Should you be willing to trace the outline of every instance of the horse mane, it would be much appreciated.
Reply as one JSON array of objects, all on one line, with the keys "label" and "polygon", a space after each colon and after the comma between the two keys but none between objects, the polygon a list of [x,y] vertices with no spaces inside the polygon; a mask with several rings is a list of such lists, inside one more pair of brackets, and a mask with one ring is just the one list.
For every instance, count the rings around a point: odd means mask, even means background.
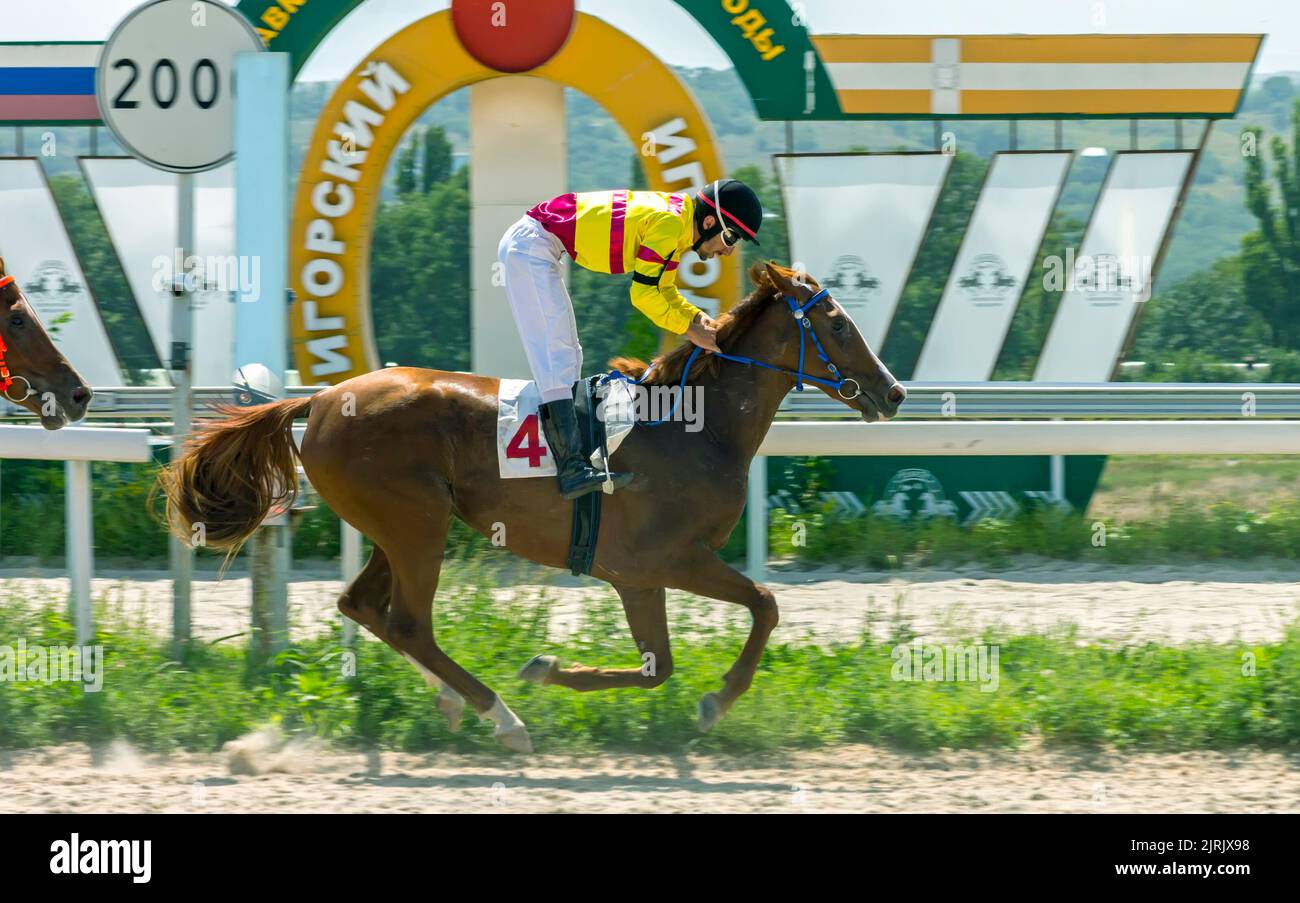
[{"label": "horse mane", "polygon": [[[732,309],[717,318],[720,325],[717,337],[719,347],[725,352],[731,341],[738,339],[748,331],[768,302],[782,294],[767,269],[768,265],[792,281],[807,279],[806,275],[776,264],[754,263],[747,274],[755,289]],[[676,385],[680,383],[683,369],[695,346],[688,341],[653,359],[654,370],[642,385]],[[636,358],[619,356],[608,360],[608,366],[638,380],[650,366]],[[720,360],[711,354],[700,354],[687,379],[694,381],[704,374],[716,375]]]}]

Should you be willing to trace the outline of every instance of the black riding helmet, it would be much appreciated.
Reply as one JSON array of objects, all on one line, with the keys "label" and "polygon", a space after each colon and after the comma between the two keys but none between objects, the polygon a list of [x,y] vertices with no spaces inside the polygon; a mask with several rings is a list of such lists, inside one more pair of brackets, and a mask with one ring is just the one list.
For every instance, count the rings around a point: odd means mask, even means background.
[{"label": "black riding helmet", "polygon": [[[742,182],[734,179],[716,180],[697,193],[694,215],[696,227],[701,237],[692,248],[696,251],[702,244],[725,230],[724,241],[728,246],[733,245],[742,238],[758,245],[756,234],[761,226],[763,216],[762,205],[754,191]],[[707,230],[702,225],[704,218],[710,215],[715,217],[715,224]]]}]

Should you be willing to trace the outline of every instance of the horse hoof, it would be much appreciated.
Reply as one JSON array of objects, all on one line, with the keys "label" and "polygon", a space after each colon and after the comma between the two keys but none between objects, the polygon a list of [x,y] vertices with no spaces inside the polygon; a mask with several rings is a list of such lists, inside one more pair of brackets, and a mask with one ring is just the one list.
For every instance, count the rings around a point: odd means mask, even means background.
[{"label": "horse hoof", "polygon": [[698,729],[702,734],[710,731],[722,718],[725,713],[718,693],[707,693],[701,699],[698,706]]},{"label": "horse hoof", "polygon": [[519,724],[508,729],[498,729],[494,735],[498,742],[513,752],[523,754],[532,754],[533,749],[529,735],[524,725]]},{"label": "horse hoof", "polygon": [[440,691],[436,697],[436,705],[438,710],[447,721],[448,729],[454,733],[460,729],[465,704],[464,699],[458,695],[454,696],[445,691]]},{"label": "horse hoof", "polygon": [[557,665],[557,660],[555,656],[547,655],[536,655],[523,666],[518,673],[518,677],[523,680],[539,684],[545,684]]}]

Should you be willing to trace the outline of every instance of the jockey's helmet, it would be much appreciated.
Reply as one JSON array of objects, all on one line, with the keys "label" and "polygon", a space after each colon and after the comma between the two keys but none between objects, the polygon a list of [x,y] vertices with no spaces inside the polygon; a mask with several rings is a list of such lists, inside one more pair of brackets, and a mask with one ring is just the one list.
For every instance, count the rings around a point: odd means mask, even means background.
[{"label": "jockey's helmet", "polygon": [[[696,194],[695,223],[701,239],[695,244],[696,250],[704,242],[721,233],[725,244],[731,246],[743,239],[758,244],[756,235],[762,223],[763,213],[761,202],[753,190],[743,182],[735,179],[715,180]],[[702,223],[707,215],[713,215],[716,222],[708,229],[703,228]]]}]

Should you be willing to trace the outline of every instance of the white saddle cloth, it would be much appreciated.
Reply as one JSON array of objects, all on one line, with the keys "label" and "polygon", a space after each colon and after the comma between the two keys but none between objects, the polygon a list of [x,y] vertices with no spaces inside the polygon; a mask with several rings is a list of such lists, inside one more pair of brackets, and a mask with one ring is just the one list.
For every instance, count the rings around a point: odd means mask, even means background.
[{"label": "white saddle cloth", "polygon": [[[555,476],[557,472],[555,461],[547,446],[539,415],[540,393],[535,382],[530,380],[501,379],[498,400],[497,446],[500,477],[504,479]],[[627,381],[614,379],[598,389],[598,416],[602,416],[606,428],[608,448],[612,459],[615,451],[634,427],[636,414],[635,395]],[[591,455],[592,464],[602,470],[604,466],[598,450]]]}]

